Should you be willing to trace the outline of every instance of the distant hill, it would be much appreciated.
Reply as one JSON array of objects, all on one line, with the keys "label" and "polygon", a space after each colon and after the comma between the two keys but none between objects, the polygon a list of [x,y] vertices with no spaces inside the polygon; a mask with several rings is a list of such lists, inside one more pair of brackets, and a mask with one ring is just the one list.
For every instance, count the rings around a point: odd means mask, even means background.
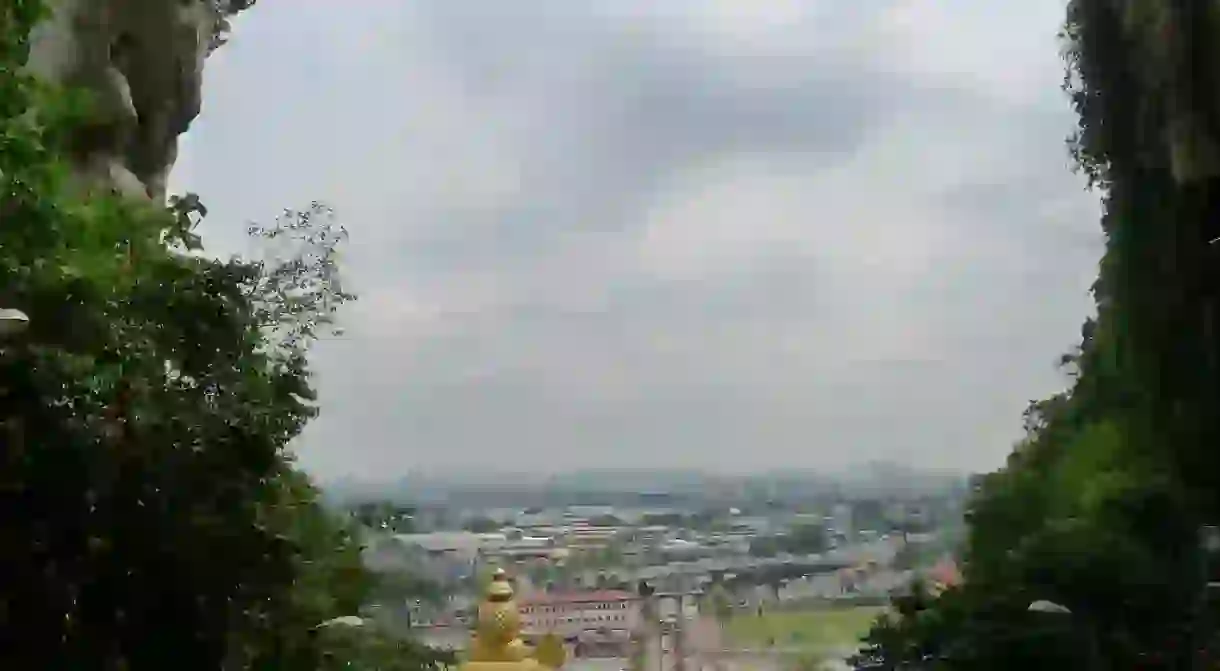
[{"label": "distant hill", "polygon": [[681,469],[587,469],[547,476],[507,473],[474,473],[455,475],[411,474],[385,483],[346,478],[322,483],[328,499],[339,502],[363,499],[379,499],[426,504],[459,504],[474,507],[522,507],[582,504],[589,505],[638,505],[642,494],[667,494],[677,503],[695,505],[741,499],[803,501],[830,496],[835,498],[918,497],[964,486],[965,474],[930,471],[888,462],[873,462],[832,474],[809,471],[790,470],[728,476]]},{"label": "distant hill", "polygon": [[905,498],[922,496],[942,491],[946,489],[964,487],[968,477],[966,473],[920,469],[891,462],[871,462],[861,467],[849,469],[835,477],[846,497],[871,497],[887,495]]}]

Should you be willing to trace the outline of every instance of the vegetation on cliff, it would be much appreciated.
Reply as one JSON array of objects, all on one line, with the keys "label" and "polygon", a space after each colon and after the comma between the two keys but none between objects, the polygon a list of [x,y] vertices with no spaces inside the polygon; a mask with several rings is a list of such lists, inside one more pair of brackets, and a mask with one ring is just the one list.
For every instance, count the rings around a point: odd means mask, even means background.
[{"label": "vegetation on cliff", "polygon": [[[984,478],[969,508],[970,534],[964,552],[966,584],[934,600],[920,594],[899,604],[899,614],[877,623],[857,664],[863,668],[894,668],[914,662],[928,668],[1068,668],[1193,668],[1214,641],[1214,628],[1206,597],[1207,559],[1200,543],[1200,528],[1217,520],[1220,420],[1215,414],[1220,386],[1214,318],[1220,209],[1220,187],[1203,159],[1220,124],[1206,66],[1216,61],[1204,48],[1217,27],[1200,0],[1154,3],[1071,0],[1064,35],[1069,72],[1066,87],[1079,115],[1079,131],[1069,142],[1080,167],[1103,197],[1107,245],[1094,291],[1099,315],[1084,324],[1080,346],[1062,362],[1072,382],[1067,392],[1031,405],[1025,416],[1026,438],[1016,446],[1005,468]],[[1028,605],[1041,599],[1065,606],[1071,613],[1030,612]],[[1158,4],[1152,16],[1135,10]],[[1194,129],[1184,142],[1183,124]]]},{"label": "vegetation on cliff", "polygon": [[203,255],[193,230],[204,210],[194,196],[174,199],[170,208],[115,198],[76,201],[67,188],[61,149],[80,105],[23,75],[30,28],[43,17],[43,6],[32,0],[14,0],[0,5],[0,307],[22,309],[30,318],[27,331],[0,344],[0,667],[35,669],[347,669],[355,661],[386,669],[424,668],[438,661],[430,651],[365,628],[333,633],[318,630],[318,623],[355,613],[374,584],[362,566],[360,540],[351,528],[325,511],[308,479],[294,468],[287,446],[315,413],[306,356],[310,343],[331,324],[337,307],[352,297],[341,289],[334,257],[342,235],[321,205],[286,214],[273,228],[254,231],[264,242],[293,242],[296,253],[254,260],[216,259]]}]

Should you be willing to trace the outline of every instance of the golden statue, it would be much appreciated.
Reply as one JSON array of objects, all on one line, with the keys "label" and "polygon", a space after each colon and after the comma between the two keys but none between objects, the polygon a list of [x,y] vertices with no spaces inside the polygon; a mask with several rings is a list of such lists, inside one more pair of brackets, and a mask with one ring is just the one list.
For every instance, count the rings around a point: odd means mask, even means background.
[{"label": "golden statue", "polygon": [[498,568],[489,584],[478,610],[476,629],[466,661],[460,667],[461,671],[544,671],[561,667],[565,661],[566,656],[562,643],[553,634],[544,638],[536,652],[520,640],[520,615],[514,599],[514,592],[505,572]]}]

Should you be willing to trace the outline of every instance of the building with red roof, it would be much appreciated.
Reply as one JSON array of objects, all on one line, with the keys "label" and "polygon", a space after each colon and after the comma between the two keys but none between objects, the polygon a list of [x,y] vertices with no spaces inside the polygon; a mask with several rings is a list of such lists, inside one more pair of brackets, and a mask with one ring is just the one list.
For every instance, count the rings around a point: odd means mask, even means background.
[{"label": "building with red roof", "polygon": [[932,589],[937,592],[962,584],[963,577],[955,560],[951,557],[944,557],[927,572],[927,578]]}]

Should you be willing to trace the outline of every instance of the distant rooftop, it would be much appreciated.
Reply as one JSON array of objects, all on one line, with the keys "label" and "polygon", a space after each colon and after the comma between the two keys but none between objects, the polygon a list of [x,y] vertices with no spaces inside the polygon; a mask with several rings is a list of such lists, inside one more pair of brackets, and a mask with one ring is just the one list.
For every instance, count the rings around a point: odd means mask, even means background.
[{"label": "distant rooftop", "polygon": [[482,534],[467,532],[450,532],[449,531],[419,534],[396,534],[395,538],[404,543],[418,546],[430,551],[453,550],[467,549],[474,550],[485,544],[497,544],[504,545],[507,541],[507,537],[503,534],[492,533]]},{"label": "distant rooftop", "polygon": [[949,587],[959,585],[962,581],[962,575],[955,561],[950,557],[944,557],[933,567],[928,572],[928,576],[935,583],[944,587]]},{"label": "distant rooftop", "polygon": [[615,602],[632,600],[637,597],[630,592],[622,590],[594,590],[586,591],[555,593],[542,593],[529,595],[521,600],[522,605],[545,605],[591,603]]}]

